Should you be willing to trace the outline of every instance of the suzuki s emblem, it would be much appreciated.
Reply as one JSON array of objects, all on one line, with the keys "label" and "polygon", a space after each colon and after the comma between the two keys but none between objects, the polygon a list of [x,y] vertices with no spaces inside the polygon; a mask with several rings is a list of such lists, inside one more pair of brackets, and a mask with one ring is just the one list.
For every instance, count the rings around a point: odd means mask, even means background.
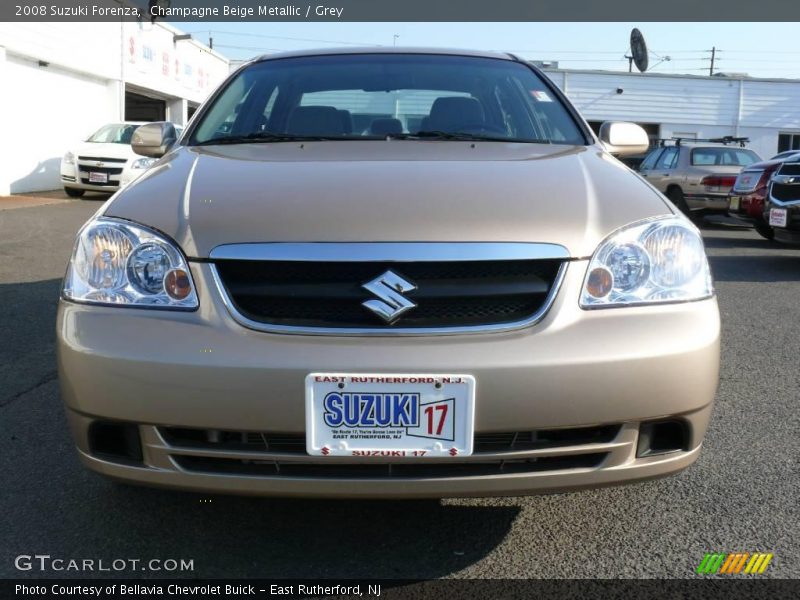
[{"label": "suzuki s emblem", "polygon": [[417,289],[417,287],[392,271],[387,271],[375,279],[361,286],[379,298],[368,300],[361,304],[388,322],[390,324],[407,311],[416,307],[417,305],[401,294]]}]

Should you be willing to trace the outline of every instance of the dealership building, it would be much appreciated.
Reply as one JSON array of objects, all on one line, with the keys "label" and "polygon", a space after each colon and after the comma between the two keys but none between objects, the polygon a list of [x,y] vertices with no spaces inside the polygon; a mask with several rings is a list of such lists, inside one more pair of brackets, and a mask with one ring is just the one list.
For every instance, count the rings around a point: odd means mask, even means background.
[{"label": "dealership building", "polygon": [[60,160],[65,152],[105,124],[123,120],[146,121],[167,119],[182,126],[208,94],[229,74],[229,63],[226,58],[193,39],[181,39],[182,32],[165,23],[144,21],[125,23],[0,23],[0,79],[3,91],[0,97],[0,195],[60,188]]},{"label": "dealership building", "polygon": [[[144,21],[125,23],[0,23],[0,79],[3,89],[0,99],[0,195],[56,189],[60,187],[59,167],[63,154],[104,124],[122,120],[145,121],[168,119],[181,126],[230,71],[232,65],[225,57],[166,23]],[[543,65],[546,74],[564,91],[595,130],[607,119],[638,122],[647,130],[654,144],[663,137],[708,138],[727,136],[749,137],[749,147],[766,158],[782,150],[800,148],[800,80],[753,78],[742,75],[708,76],[557,69]]]},{"label": "dealership building", "polygon": [[654,145],[659,138],[682,137],[686,138],[749,137],[748,147],[766,159],[780,151],[800,148],[800,80],[753,78],[743,75],[702,76],[673,74],[551,69],[544,68],[546,74],[571,100],[596,131],[603,121],[614,120],[634,121],[647,130]]}]

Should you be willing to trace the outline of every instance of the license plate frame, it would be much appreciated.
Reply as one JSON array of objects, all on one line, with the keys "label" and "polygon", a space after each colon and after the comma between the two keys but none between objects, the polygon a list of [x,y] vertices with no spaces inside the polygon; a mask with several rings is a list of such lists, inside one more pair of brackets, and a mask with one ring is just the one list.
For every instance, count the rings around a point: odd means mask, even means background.
[{"label": "license plate frame", "polygon": [[451,458],[469,456],[473,453],[475,403],[475,378],[469,375],[439,374],[315,373],[308,374],[305,381],[306,449],[309,455],[317,457],[351,457],[369,459],[410,459]]},{"label": "license plate frame", "polygon": [[91,171],[88,174],[89,183],[108,184],[108,173],[95,172]]},{"label": "license plate frame", "polygon": [[787,227],[788,213],[787,209],[783,208],[771,208],[769,214],[769,225],[773,227],[779,227],[783,228]]}]

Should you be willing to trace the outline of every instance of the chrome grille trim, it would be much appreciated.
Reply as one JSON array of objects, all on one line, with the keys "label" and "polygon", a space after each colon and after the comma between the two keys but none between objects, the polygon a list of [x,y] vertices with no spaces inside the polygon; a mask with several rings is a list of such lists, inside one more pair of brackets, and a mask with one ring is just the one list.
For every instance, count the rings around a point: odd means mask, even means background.
[{"label": "chrome grille trim", "polygon": [[437,243],[348,243],[322,242],[318,243],[262,243],[222,245],[213,249],[209,255],[211,260],[296,261],[321,262],[402,262],[536,260],[563,260],[548,294],[538,311],[523,320],[498,324],[443,327],[363,327],[353,328],[331,327],[309,327],[263,323],[248,318],[238,310],[223,283],[216,267],[212,262],[209,266],[214,285],[228,312],[237,323],[252,330],[272,333],[326,336],[433,336],[506,332],[533,326],[544,318],[555,300],[566,273],[570,257],[566,248],[556,244],[528,243]]},{"label": "chrome grille trim", "polygon": [[316,262],[447,262],[464,261],[569,259],[570,255],[566,248],[558,244],[542,243],[446,242],[310,242],[306,243],[277,242],[269,243],[221,244],[210,251],[209,258],[213,260],[293,261]]}]

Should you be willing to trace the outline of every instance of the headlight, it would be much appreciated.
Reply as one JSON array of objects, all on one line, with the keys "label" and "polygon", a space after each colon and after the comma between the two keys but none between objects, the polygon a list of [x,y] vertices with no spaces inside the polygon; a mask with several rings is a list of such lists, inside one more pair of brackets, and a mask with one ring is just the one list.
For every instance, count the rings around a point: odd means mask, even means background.
[{"label": "headlight", "polygon": [[187,262],[178,248],[169,240],[157,233],[146,228],[113,218],[102,217],[89,222],[79,234],[64,282],[63,294],[65,298],[79,302],[109,305],[126,305],[167,309],[194,309],[198,307],[198,299]]},{"label": "headlight", "polygon": [[65,164],[71,165],[75,164],[75,157],[73,153],[72,152],[68,152],[64,154],[63,159],[62,159]]},{"label": "headlight", "polygon": [[699,231],[680,217],[666,217],[635,223],[618,230],[601,243],[591,259],[581,295],[580,305],[584,308],[593,308],[697,300],[710,297],[713,293],[710,271]]},{"label": "headlight", "polygon": [[144,157],[136,160],[131,164],[131,169],[147,169],[155,163],[157,159]]}]

